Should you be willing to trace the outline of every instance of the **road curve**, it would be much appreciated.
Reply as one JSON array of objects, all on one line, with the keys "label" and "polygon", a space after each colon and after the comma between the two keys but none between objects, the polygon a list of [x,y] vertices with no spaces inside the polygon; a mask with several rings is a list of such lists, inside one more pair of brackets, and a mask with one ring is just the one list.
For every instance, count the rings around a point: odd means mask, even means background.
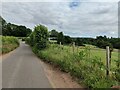
[{"label": "road curve", "polygon": [[2,88],[52,88],[51,83],[50,85],[49,81],[46,76],[43,68],[40,63],[38,58],[36,57],[29,46],[24,43],[21,42],[19,47],[14,51],[9,56],[5,58],[3,58],[2,63]]}]

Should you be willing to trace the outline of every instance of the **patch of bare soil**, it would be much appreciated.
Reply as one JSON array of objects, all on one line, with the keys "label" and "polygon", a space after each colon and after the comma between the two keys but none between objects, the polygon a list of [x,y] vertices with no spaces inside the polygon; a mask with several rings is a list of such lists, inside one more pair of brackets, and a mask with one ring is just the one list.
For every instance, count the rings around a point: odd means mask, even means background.
[{"label": "patch of bare soil", "polygon": [[56,68],[49,64],[45,62],[41,61],[40,61],[42,64],[47,77],[48,78],[50,82],[54,89],[55,88],[84,88],[81,86],[74,80],[73,79],[69,74],[61,71],[57,68]]}]

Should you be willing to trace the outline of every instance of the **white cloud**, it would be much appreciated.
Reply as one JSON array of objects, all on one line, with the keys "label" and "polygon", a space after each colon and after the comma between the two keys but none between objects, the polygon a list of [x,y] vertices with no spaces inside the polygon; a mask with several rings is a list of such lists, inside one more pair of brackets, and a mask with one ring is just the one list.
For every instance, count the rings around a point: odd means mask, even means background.
[{"label": "white cloud", "polygon": [[[97,35],[117,36],[118,36],[118,7],[116,2],[91,2],[94,0],[85,0],[90,2],[76,2],[79,3],[76,7],[76,5],[72,7],[70,7],[71,2],[61,2],[61,0],[58,1],[60,2],[25,2],[17,3],[19,2],[4,2],[2,8],[3,6],[2,15],[8,22],[19,24],[22,24],[27,26],[31,28],[33,28],[35,24],[40,24],[40,23],[45,25],[50,29],[48,30],[54,29],[65,32],[65,34],[72,36],[89,36],[94,37]],[[108,1],[110,0],[106,0]],[[115,33],[112,33],[113,32]]]}]

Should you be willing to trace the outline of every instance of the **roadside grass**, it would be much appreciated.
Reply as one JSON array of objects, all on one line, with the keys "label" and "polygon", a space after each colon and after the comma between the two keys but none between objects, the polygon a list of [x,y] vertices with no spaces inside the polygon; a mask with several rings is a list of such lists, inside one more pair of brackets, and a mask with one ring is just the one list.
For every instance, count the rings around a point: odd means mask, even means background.
[{"label": "roadside grass", "polygon": [[2,44],[0,46],[0,50],[2,53],[0,54],[4,54],[9,52],[13,50],[19,46],[19,42],[17,38],[16,37],[8,36],[0,36],[1,41],[2,39]]},{"label": "roadside grass", "polygon": [[106,73],[105,75],[106,68],[105,64],[106,60],[106,53],[104,49],[97,48],[93,47],[85,46],[87,47],[75,47],[73,52],[73,47],[71,46],[61,46],[57,44],[50,44],[49,47],[43,50],[39,50],[33,47],[33,52],[35,52],[40,58],[49,63],[51,63],[60,68],[62,71],[70,73],[72,76],[78,78],[78,81],[82,82],[85,85],[90,88],[109,88],[115,85],[119,85],[120,83],[118,79],[116,78],[114,73],[117,67],[116,68],[116,64],[115,60],[118,60],[118,52],[113,52],[112,55],[111,69],[112,67],[109,78],[110,79],[106,78]]}]

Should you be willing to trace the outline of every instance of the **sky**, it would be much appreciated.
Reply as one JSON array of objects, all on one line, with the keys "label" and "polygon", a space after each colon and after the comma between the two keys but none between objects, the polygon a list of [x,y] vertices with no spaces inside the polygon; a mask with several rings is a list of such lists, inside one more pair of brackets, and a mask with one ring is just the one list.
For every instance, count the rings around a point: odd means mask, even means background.
[{"label": "sky", "polygon": [[25,0],[17,1],[19,0],[5,0],[3,1],[2,2],[2,12],[1,14],[4,19],[8,22],[9,22],[20,25],[24,25],[32,29],[34,29],[34,26],[40,24],[47,26],[49,31],[53,29],[64,32],[65,35],[68,35],[72,37],[95,37],[101,35],[106,35],[109,37],[118,37],[118,0],[83,0],[51,0],[45,0],[44,2],[41,0]]}]

